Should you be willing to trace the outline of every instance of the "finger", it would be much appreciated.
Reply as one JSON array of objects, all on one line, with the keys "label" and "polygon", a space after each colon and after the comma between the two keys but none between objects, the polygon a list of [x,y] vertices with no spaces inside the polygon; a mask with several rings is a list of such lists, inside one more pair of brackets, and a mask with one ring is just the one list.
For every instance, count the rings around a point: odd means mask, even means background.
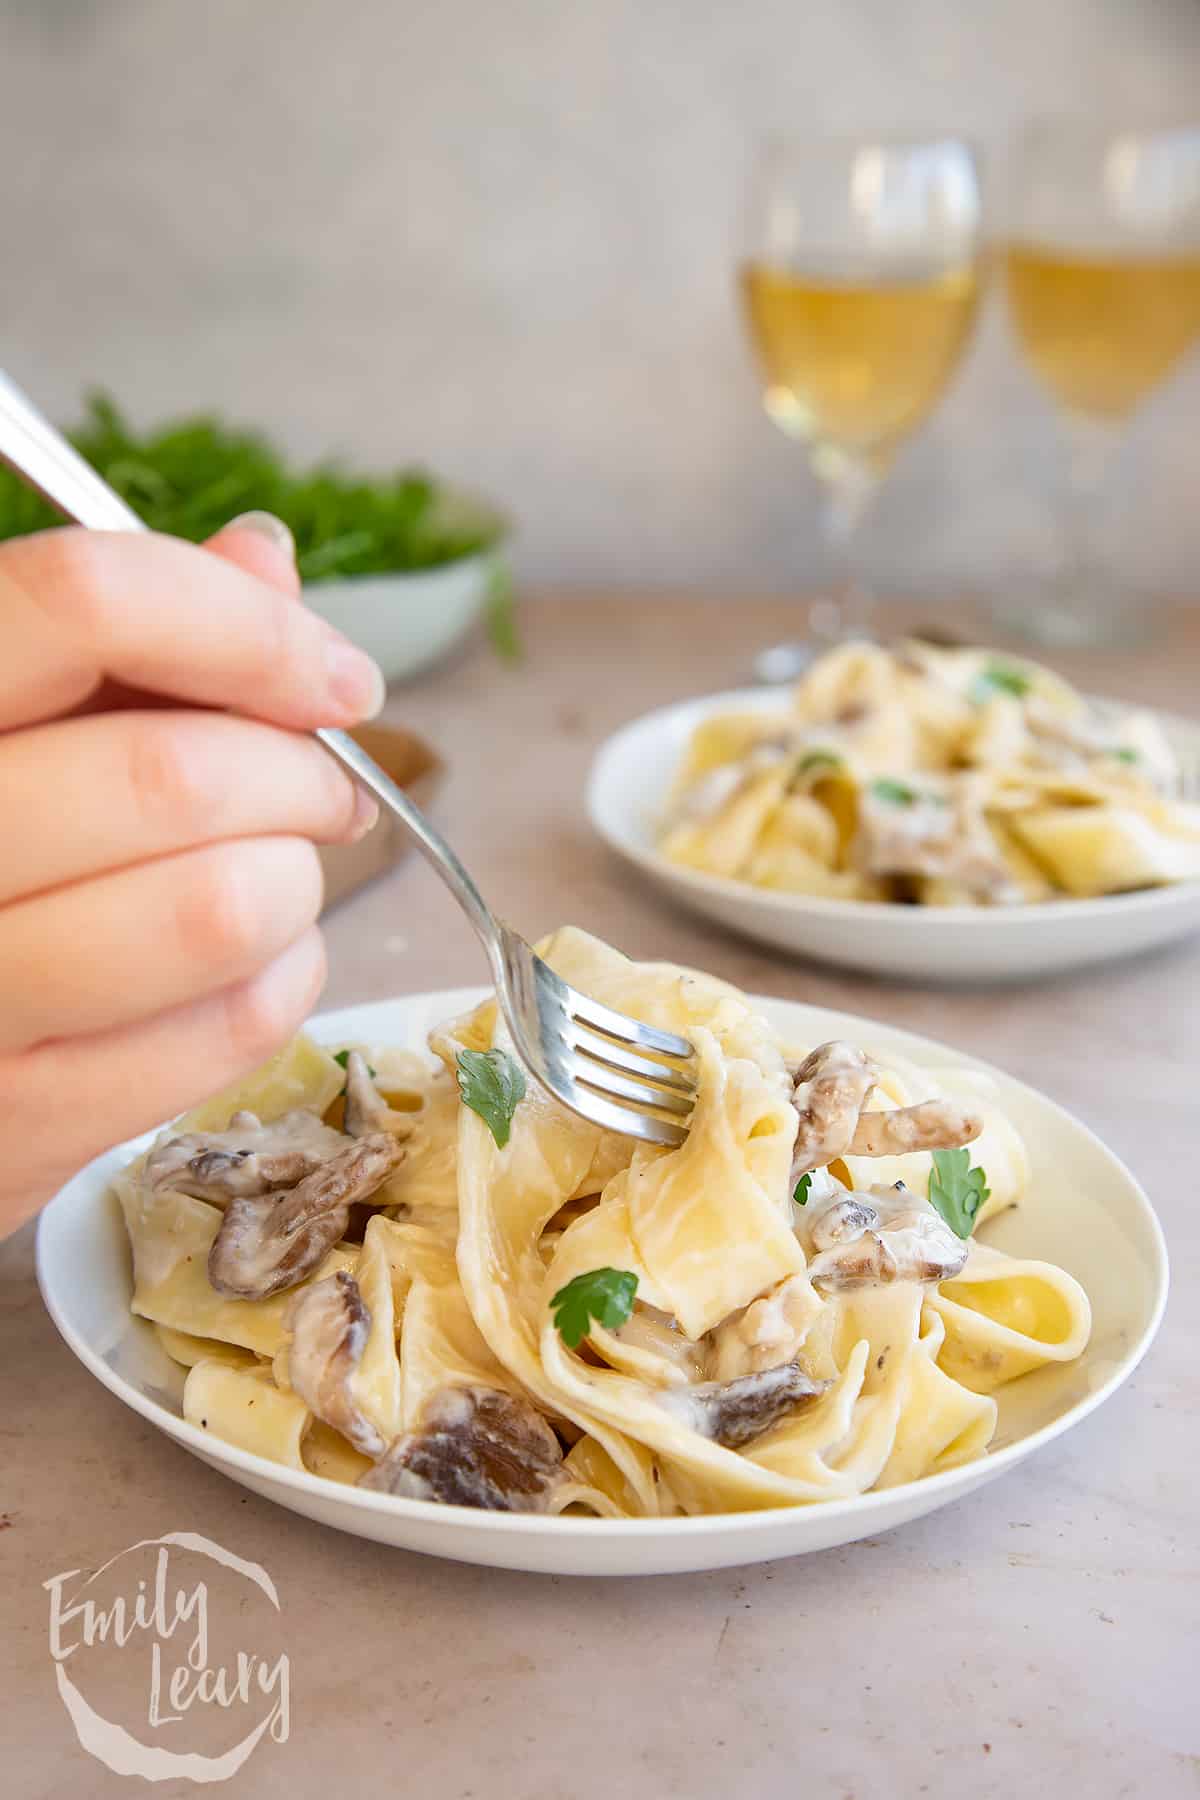
[{"label": "finger", "polygon": [[319,842],[353,841],[364,834],[377,816],[377,807],[313,737],[222,714],[199,710],[113,713],[74,718],[0,736],[0,839],[10,847],[0,861],[0,903],[218,840],[276,834],[300,836]]},{"label": "finger", "polygon": [[[300,587],[293,536],[285,524],[267,512],[253,512],[232,521],[205,544],[205,548],[292,597],[299,597]],[[106,678],[85,699],[69,709],[71,716],[125,709],[143,710],[174,705],[172,696],[161,696]]]},{"label": "finger", "polygon": [[296,561],[295,545],[289,528],[271,513],[256,511],[233,520],[218,533],[206,541],[205,548],[239,567],[245,572],[294,597],[299,595],[301,587]]},{"label": "finger", "polygon": [[0,730],[66,712],[86,701],[107,679],[197,704],[232,710],[298,729],[344,725],[372,716],[384,700],[383,678],[373,661],[292,598],[243,572],[225,557],[165,536],[66,529],[39,533],[0,545],[0,616],[4,618],[5,654],[0,661]]},{"label": "finger", "polygon": [[106,875],[0,909],[0,1051],[25,1048],[46,1040],[113,1028],[189,1002],[251,976],[317,920],[322,900],[322,875],[315,848],[300,838],[274,837],[224,842]]},{"label": "finger", "polygon": [[42,1205],[83,1163],[127,1138],[155,1126],[249,1073],[294,1035],[314,1007],[325,979],[324,949],[319,932],[310,930],[250,979],[194,1003],[118,1029],[45,1045],[19,1056],[0,1056],[0,1141],[15,1148],[0,1164],[0,1235],[15,1228]]}]

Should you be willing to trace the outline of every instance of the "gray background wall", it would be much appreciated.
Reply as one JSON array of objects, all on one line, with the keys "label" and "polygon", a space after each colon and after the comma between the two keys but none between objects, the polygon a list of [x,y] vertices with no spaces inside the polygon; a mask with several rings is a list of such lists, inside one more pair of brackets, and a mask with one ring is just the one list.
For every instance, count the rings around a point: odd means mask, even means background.
[{"label": "gray background wall", "polygon": [[[1200,3],[1174,0],[539,0],[0,0],[0,124],[4,138],[2,359],[60,414],[70,416],[82,385],[101,378],[144,420],[179,407],[214,406],[273,428],[299,453],[339,450],[376,464],[416,458],[496,494],[521,518],[521,569],[543,585],[617,584],[771,591],[821,576],[816,499],[801,456],[762,419],[730,292],[740,189],[755,134],[790,124],[965,125],[992,148],[1024,113],[1051,109],[1200,110]],[[1050,409],[1013,358],[999,294],[994,294],[968,365],[933,425],[904,454],[863,540],[868,565],[898,589],[1016,580],[1052,552],[1056,443]],[[1112,477],[1108,527],[1122,565],[1140,578],[1194,592],[1200,539],[1199,357],[1137,420]]]}]

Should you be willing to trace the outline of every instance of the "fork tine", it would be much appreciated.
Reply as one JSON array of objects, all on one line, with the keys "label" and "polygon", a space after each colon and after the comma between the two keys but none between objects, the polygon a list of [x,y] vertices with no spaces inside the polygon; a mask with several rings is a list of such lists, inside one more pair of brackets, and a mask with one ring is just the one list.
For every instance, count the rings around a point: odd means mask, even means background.
[{"label": "fork tine", "polygon": [[502,927],[504,961],[496,992],[517,1049],[528,1069],[556,1099],[601,1128],[662,1146],[677,1147],[686,1140],[696,1089],[685,1064],[696,1066],[694,1047],[685,1039],[628,1017],[574,990],[516,934]]},{"label": "fork tine", "polygon": [[594,1124],[623,1135],[670,1147],[680,1146],[687,1138],[687,1124],[633,1109],[617,1101],[604,1098],[600,1093],[571,1081],[554,1087],[557,1098]]},{"label": "fork tine", "polygon": [[595,1033],[584,1027],[577,1026],[571,1041],[576,1049],[590,1058],[626,1074],[645,1077],[664,1088],[687,1094],[695,1093],[695,1083],[691,1078],[678,1071],[671,1065],[638,1055],[619,1046],[612,1040]]},{"label": "fork tine", "polygon": [[573,1078],[578,1085],[609,1098],[619,1098],[637,1105],[682,1118],[689,1117],[693,1109],[692,1099],[679,1094],[670,1093],[624,1076],[581,1057],[573,1071]]},{"label": "fork tine", "polygon": [[662,1056],[685,1060],[693,1059],[695,1054],[692,1044],[686,1039],[631,1019],[567,987],[566,996],[569,1013],[580,1023],[609,1037],[644,1050],[650,1050]]}]

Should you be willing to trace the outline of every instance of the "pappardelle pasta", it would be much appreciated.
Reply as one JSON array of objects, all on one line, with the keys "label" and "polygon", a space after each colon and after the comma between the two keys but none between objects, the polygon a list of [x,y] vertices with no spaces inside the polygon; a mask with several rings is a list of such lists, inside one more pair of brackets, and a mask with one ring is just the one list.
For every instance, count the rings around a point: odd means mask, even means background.
[{"label": "pappardelle pasta", "polygon": [[287,1466],[383,1493],[494,1510],[636,1518],[741,1511],[841,1499],[926,1476],[984,1455],[996,1425],[995,1389],[1037,1367],[1080,1357],[1091,1331],[1088,1297],[1064,1269],[1000,1253],[972,1235],[980,1222],[1018,1201],[1030,1179],[1025,1147],[980,1071],[924,1068],[844,1042],[787,1046],[741,993],[719,980],[669,964],[638,964],[572,927],[538,947],[564,979],[610,1006],[692,1039],[700,1065],[698,1103],[686,1142],[669,1150],[608,1133],[575,1116],[520,1074],[493,1001],[433,1032],[433,1062],[411,1052],[348,1045],[336,1056],[303,1037],[247,1082],[171,1127],[116,1183],[134,1255],[133,1313],[152,1323],[168,1355],[187,1368],[183,1414],[201,1429]]},{"label": "pappardelle pasta", "polygon": [[849,644],[822,656],[778,710],[715,714],[696,729],[671,794],[658,841],[663,854],[677,864],[773,890],[832,898],[946,905],[999,905],[1093,896],[1200,877],[1200,808],[1180,802],[1177,760],[1152,714],[1100,712],[1047,668],[976,649],[943,649],[912,639],[889,649],[866,643]]}]

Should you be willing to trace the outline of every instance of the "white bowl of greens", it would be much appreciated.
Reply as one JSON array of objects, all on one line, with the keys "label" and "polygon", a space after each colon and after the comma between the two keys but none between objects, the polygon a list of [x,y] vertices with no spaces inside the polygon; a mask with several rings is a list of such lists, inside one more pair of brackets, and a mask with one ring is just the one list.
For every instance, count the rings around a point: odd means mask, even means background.
[{"label": "white bowl of greens", "polygon": [[436,567],[404,572],[355,575],[304,585],[307,605],[374,657],[388,681],[413,676],[442,659],[460,642],[481,615],[485,615],[493,642],[502,654],[513,654],[508,567],[502,551],[490,548]]},{"label": "white bowl of greens", "polygon": [[[503,551],[508,521],[486,503],[451,488],[422,470],[404,469],[381,476],[355,476],[333,466],[296,470],[262,435],[230,427],[216,418],[199,415],[144,432],[132,426],[107,395],[89,396],[83,422],[69,434],[74,444],[152,529],[202,542],[239,514],[262,509],[284,520],[293,534],[307,603],[375,657],[388,680],[412,675],[445,655],[484,613],[499,654],[516,655],[509,572]],[[0,540],[62,523],[56,511],[7,470],[0,469]]]}]

